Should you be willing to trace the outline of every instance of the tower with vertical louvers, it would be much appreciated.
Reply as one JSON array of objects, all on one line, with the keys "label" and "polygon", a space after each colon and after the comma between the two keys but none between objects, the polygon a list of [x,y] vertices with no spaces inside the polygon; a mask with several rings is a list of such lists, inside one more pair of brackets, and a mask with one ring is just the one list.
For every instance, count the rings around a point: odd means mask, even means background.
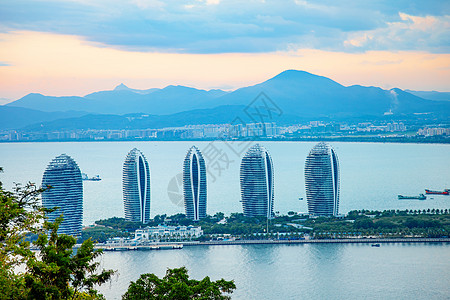
[{"label": "tower with vertical louvers", "polygon": [[274,188],[274,176],[272,158],[266,149],[258,144],[256,144],[249,149],[241,161],[240,172],[241,202],[242,202],[244,215],[248,217],[261,216],[265,216],[269,218],[273,218]]},{"label": "tower with vertical louvers", "polygon": [[205,162],[201,152],[197,147],[193,146],[188,151],[183,164],[183,190],[185,211],[187,218],[197,221],[202,218],[206,217],[207,195],[207,190],[206,171]]},{"label": "tower with vertical louvers", "polygon": [[320,216],[334,216],[338,215],[339,205],[339,164],[337,155],[332,147],[325,143],[319,143],[312,149],[307,157],[305,165],[305,180],[308,209],[309,214]]},{"label": "tower with vertical louvers", "polygon": [[46,169],[43,175],[42,186],[46,189],[42,194],[42,203],[44,207],[50,209],[58,207],[56,210],[47,215],[50,222],[54,222],[56,218],[62,214],[64,219],[60,225],[58,230],[58,234],[65,234],[80,237],[81,235],[83,212],[83,187],[81,173],[79,168],[75,161],[69,156],[65,154],[61,154],[52,160]]},{"label": "tower with vertical louvers", "polygon": [[142,152],[135,148],[127,154],[123,167],[123,196],[125,215],[125,219],[129,221],[136,222],[147,223],[150,218],[150,172],[148,163]]}]

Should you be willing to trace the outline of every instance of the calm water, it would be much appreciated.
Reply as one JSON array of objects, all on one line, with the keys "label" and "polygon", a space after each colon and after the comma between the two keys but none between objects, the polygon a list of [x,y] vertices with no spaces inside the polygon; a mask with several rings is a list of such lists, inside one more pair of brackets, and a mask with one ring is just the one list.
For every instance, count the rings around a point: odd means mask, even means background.
[{"label": "calm water", "polygon": [[[163,276],[167,267],[187,266],[193,278],[200,279],[209,275],[214,281],[220,278],[234,279],[237,285],[234,299],[450,299],[450,244],[388,244],[375,249],[368,245],[348,244],[308,245],[267,245],[186,247],[182,250],[112,253],[105,253],[102,258],[103,267],[118,270],[119,274],[112,284],[101,288],[107,299],[120,299],[131,280],[136,280],[140,274],[148,272]],[[41,182],[43,173],[48,163],[57,155],[66,153],[75,159],[83,172],[93,175],[99,174],[103,180],[99,182],[84,182],[84,224],[90,224],[99,219],[123,215],[121,176],[123,159],[134,146],[143,151],[149,161],[151,172],[151,215],[183,212],[183,208],[170,200],[167,191],[170,180],[180,173],[184,157],[192,142],[93,142],[87,143],[40,143],[0,144],[0,164],[5,170],[0,179],[8,190],[16,182]],[[353,209],[405,209],[450,208],[450,196],[435,196],[424,201],[397,201],[397,194],[416,195],[424,192],[424,188],[439,189],[450,188],[450,145],[436,145],[350,143],[332,143],[340,159],[341,189],[340,211],[344,213]],[[290,210],[306,212],[306,201],[298,201],[299,197],[305,197],[303,172],[306,156],[315,143],[297,142],[262,142],[272,155],[275,171],[275,210],[284,213]],[[223,212],[241,212],[239,185],[240,152],[250,145],[201,142],[194,142],[202,151],[219,149],[223,155],[221,161],[205,159],[208,165],[218,162],[223,169],[220,175],[213,167],[208,177],[208,213]],[[175,185],[171,189],[176,193],[179,186]]]},{"label": "calm water", "polygon": [[[65,153],[73,157],[83,171],[91,176],[98,174],[103,178],[100,182],[84,182],[84,224],[92,224],[95,220],[117,216],[123,216],[122,187],[121,180],[123,162],[128,151],[135,147],[143,151],[149,161],[151,176],[151,215],[183,212],[183,207],[175,204],[169,198],[167,191],[170,180],[181,172],[184,156],[193,142],[89,142],[85,143],[20,143],[0,144],[0,166],[4,166],[4,173],[0,175],[0,179],[8,189],[16,182],[24,183],[28,181],[41,183],[43,173],[48,163],[57,155]],[[340,159],[341,187],[340,212],[344,213],[354,209],[405,209],[450,208],[450,196],[435,196],[424,201],[412,200],[397,201],[397,194],[416,195],[424,192],[425,188],[442,190],[450,187],[450,145],[440,145],[358,143],[332,143]],[[302,142],[261,142],[272,155],[275,172],[275,211],[286,213],[291,210],[307,212],[306,200],[298,201],[299,196],[305,198],[304,177],[304,165],[307,154],[316,143]],[[239,166],[241,157],[237,153],[248,148],[249,144],[225,144],[221,142],[195,142],[202,152],[214,153],[207,150],[219,149],[223,155],[221,161],[205,159],[212,169],[208,177],[208,213],[213,214],[218,211],[226,213],[241,212],[239,181]],[[217,169],[218,165],[223,169],[219,175]]]},{"label": "calm water", "polygon": [[142,273],[154,273],[160,277],[164,275],[167,268],[186,266],[191,277],[198,279],[208,276],[213,280],[223,278],[229,280],[234,279],[237,287],[232,299],[450,299],[450,244],[384,244],[379,248],[358,244],[305,244],[303,245],[265,245],[185,247],[181,250],[146,251],[130,252],[111,252],[103,254],[102,263],[103,267],[118,270],[119,274],[110,285],[105,285],[99,289],[109,299],[118,299],[126,290],[130,281],[135,281]]}]

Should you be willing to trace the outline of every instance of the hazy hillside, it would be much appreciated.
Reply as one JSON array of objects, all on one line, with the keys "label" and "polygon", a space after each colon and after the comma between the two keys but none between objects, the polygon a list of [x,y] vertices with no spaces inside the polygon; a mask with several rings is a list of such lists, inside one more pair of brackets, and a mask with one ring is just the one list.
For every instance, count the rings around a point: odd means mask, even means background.
[{"label": "hazy hillside", "polygon": [[59,119],[64,119],[74,117],[78,117],[86,113],[83,112],[45,112],[18,107],[0,106],[0,129],[17,129],[33,124],[38,124],[35,126],[40,126],[40,123],[47,122]]},{"label": "hazy hillside", "polygon": [[92,105],[91,101],[84,98],[75,96],[61,97],[46,96],[38,93],[31,93],[17,100],[7,104],[4,106],[15,107],[19,107],[32,109],[47,112],[76,111],[88,111],[85,109]]},{"label": "hazy hillside", "polygon": [[83,97],[51,97],[33,93],[6,105],[8,106],[21,107],[44,111],[57,111],[76,110],[85,111],[98,114],[102,113],[109,114],[145,113],[158,114],[171,114],[184,111],[201,108],[208,108],[218,106],[212,100],[227,93],[220,90],[206,91],[188,87],[180,86],[168,86],[162,89],[152,89],[143,91],[130,89],[120,84],[115,90],[94,92]]},{"label": "hazy hillside", "polygon": [[220,98],[221,104],[242,104],[244,98],[248,103],[261,92],[265,92],[282,110],[302,117],[336,117],[366,115],[382,115],[390,110],[394,113],[417,113],[433,111],[438,111],[445,108],[450,109],[449,103],[434,102],[423,99],[398,89],[386,90],[376,87],[352,86],[346,87],[328,78],[311,74],[303,71],[288,70],[262,83],[249,87],[239,89]]},{"label": "hazy hillside", "polygon": [[428,91],[420,91],[404,90],[407,92],[416,96],[420,97],[424,99],[438,101],[450,101],[450,92],[446,92]]},{"label": "hazy hillside", "polygon": [[[46,120],[50,122],[43,125],[39,124],[40,128],[51,128],[56,129],[74,126],[78,128],[123,128],[120,126],[143,126],[142,123],[136,122],[130,125],[122,115],[140,113],[151,115],[145,120],[147,128],[160,128],[166,126],[182,126],[188,124],[228,123],[237,117],[246,118],[244,110],[248,106],[263,113],[267,113],[268,106],[276,107],[276,114],[281,114],[281,117],[272,118],[273,121],[282,122],[323,118],[344,118],[381,117],[386,113],[402,116],[425,113],[440,117],[447,117],[450,107],[450,101],[435,101],[427,100],[399,89],[384,90],[377,87],[367,87],[357,85],[346,87],[328,78],[302,71],[288,70],[262,83],[239,89],[229,93],[219,90],[203,90],[182,86],[168,86],[162,89],[135,90],[121,84],[111,91],[102,91],[89,94],[83,97],[52,97],[39,94],[30,94],[3,107],[2,128],[17,128]],[[79,112],[76,119],[51,121],[68,117],[68,115],[62,115],[60,111],[84,111],[92,115],[79,118],[83,113]],[[17,107],[39,110],[43,112],[56,112],[52,115],[46,115],[39,112],[22,112],[10,110]],[[262,91],[269,99],[253,101]],[[104,118],[98,114],[108,114]]]},{"label": "hazy hillside", "polygon": [[[245,107],[237,105],[235,106],[220,106],[215,108],[194,110],[168,115],[125,114],[127,115],[90,114],[79,117],[64,119],[60,119],[48,122],[31,125],[21,129],[28,131],[50,131],[63,130],[86,129],[143,129],[152,128],[154,129],[168,127],[180,127],[188,124],[192,125],[207,124],[223,124],[230,123],[238,116],[243,122],[251,122],[251,120],[244,112]],[[276,116],[271,120],[280,124],[289,124],[304,121],[298,117],[287,114],[278,117]]]}]

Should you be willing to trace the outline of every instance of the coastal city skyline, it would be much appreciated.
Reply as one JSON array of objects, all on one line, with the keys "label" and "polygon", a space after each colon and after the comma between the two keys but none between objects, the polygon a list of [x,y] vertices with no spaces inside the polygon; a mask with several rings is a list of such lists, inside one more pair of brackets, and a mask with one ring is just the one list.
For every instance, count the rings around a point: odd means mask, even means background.
[{"label": "coastal city skyline", "polygon": [[[81,230],[83,203],[83,180],[100,181],[100,175],[90,177],[86,174],[81,172],[76,162],[69,155],[61,154],[50,163],[44,173],[42,187],[46,189],[43,195],[43,205],[48,208],[59,207],[57,211],[50,214],[50,220],[54,220],[63,212],[65,220],[59,229],[62,233],[80,236]],[[257,143],[250,147],[242,158],[240,166],[240,179],[242,212],[247,217],[263,216],[271,220],[274,216],[274,166],[269,152],[262,146]],[[312,216],[337,216],[339,201],[339,168],[334,150],[327,144],[318,142],[306,159],[305,173],[308,202],[308,213]],[[133,148],[127,155],[123,165],[123,199],[125,220],[145,224],[151,220],[151,192],[150,169],[147,159],[139,149]],[[198,221],[207,216],[207,184],[206,175],[212,171],[208,168],[201,152],[196,146],[192,146],[187,153],[182,165],[183,177],[183,203],[186,217],[194,221]],[[312,180],[313,173],[321,174],[324,178]],[[316,152],[324,157],[310,157]],[[319,185],[312,186],[313,181]],[[331,154],[325,153],[327,149]]]},{"label": "coastal city skyline", "polygon": [[447,299],[450,294],[450,167],[450,0],[348,1],[314,0],[56,0],[0,0],[0,266],[0,299],[226,299],[400,299]]}]

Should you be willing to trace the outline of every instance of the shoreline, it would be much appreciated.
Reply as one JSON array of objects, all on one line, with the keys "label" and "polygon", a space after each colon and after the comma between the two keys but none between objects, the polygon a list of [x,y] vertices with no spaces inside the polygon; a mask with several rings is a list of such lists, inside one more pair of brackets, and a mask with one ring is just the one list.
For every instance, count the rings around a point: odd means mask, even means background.
[{"label": "shoreline", "polygon": [[377,244],[400,243],[450,243],[450,238],[363,238],[353,239],[315,239],[293,240],[248,240],[226,241],[188,242],[167,242],[153,243],[149,245],[128,245],[106,246],[98,244],[94,247],[97,249],[101,249],[105,251],[121,251],[164,250],[181,249],[186,246],[188,247],[197,246],[206,246],[251,245],[287,245],[310,244]]},{"label": "shoreline", "polygon": [[200,246],[223,245],[243,245],[266,244],[299,244],[322,243],[364,243],[368,244],[379,243],[450,243],[450,238],[360,238],[354,239],[351,238],[347,239],[325,239],[291,240],[249,240],[227,241],[223,241],[193,242],[181,242],[178,244],[183,244],[183,246]]},{"label": "shoreline", "polygon": [[[415,139],[409,140],[405,138],[363,138],[341,137],[329,138],[331,137],[316,137],[314,138],[277,138],[273,139],[265,138],[255,138],[250,140],[254,142],[316,142],[321,141],[332,142],[355,143],[386,143],[409,144],[430,144],[443,145],[450,144],[450,140],[427,140]],[[221,141],[225,142],[236,141],[248,141],[251,139],[219,139],[209,138],[196,139],[191,139],[121,139],[115,140],[111,139],[97,140],[87,139],[69,140],[65,139],[57,140],[18,140],[0,141],[0,144],[9,144],[32,143],[76,143],[91,142],[95,143],[102,142],[208,142]]]}]

